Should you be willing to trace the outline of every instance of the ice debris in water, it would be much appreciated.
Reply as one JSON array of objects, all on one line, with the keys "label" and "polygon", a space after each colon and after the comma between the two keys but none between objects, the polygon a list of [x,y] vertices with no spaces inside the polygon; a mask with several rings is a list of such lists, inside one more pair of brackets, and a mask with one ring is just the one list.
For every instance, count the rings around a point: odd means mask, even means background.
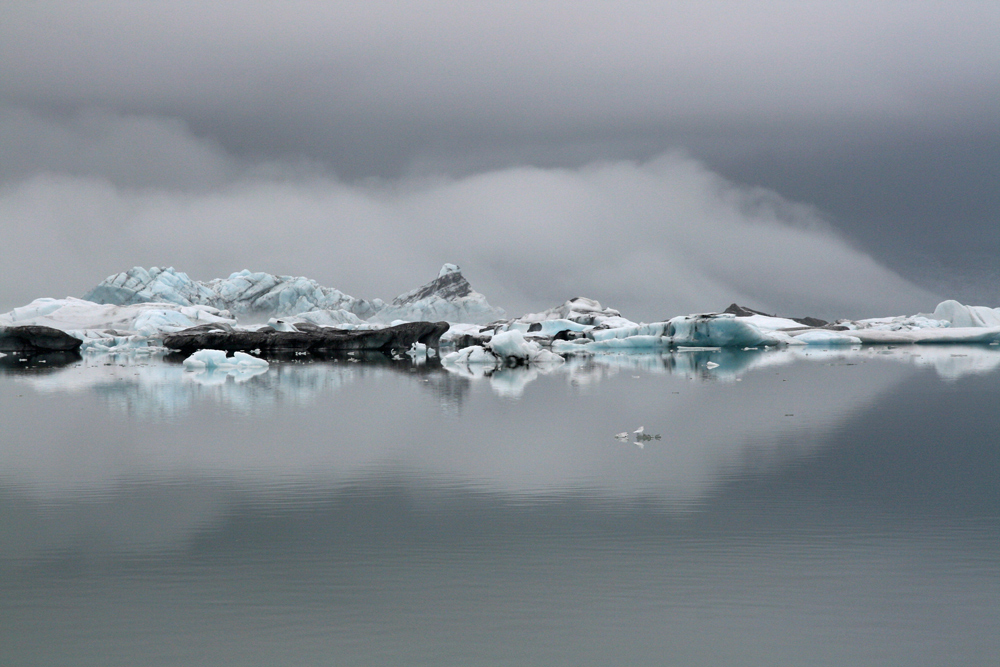
[{"label": "ice debris in water", "polygon": [[473,345],[445,355],[441,361],[447,366],[456,366],[483,365],[494,368],[516,365],[543,365],[562,364],[564,361],[562,357],[544,348],[538,343],[525,339],[523,333],[517,330],[511,330],[494,334],[490,340],[483,345]]},{"label": "ice debris in water", "polygon": [[[644,433],[645,429],[644,426],[641,426],[633,432],[636,437],[635,442],[631,443],[643,449],[645,442],[662,439],[659,434],[652,435]],[[627,442],[629,438],[629,434],[627,431],[623,431],[614,435],[615,439],[620,442]]]}]

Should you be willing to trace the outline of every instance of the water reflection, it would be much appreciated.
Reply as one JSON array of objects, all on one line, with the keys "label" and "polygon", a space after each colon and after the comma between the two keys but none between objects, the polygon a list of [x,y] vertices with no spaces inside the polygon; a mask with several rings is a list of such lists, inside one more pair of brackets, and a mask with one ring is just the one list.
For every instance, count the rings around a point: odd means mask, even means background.
[{"label": "water reflection", "polygon": [[[6,412],[0,481],[39,497],[75,496],[138,481],[206,479],[260,489],[291,482],[329,488],[394,471],[423,485],[458,484],[511,495],[549,495],[572,491],[622,498],[650,497],[679,511],[702,502],[727,479],[754,470],[772,470],[827,448],[832,430],[876,405],[930,369],[950,383],[965,377],[996,375],[1000,354],[994,346],[881,349],[696,350],[662,355],[610,355],[574,360],[555,368],[506,369],[478,379],[450,372],[433,363],[277,362],[260,374],[192,373],[164,360],[91,357],[61,370],[0,376],[0,388]],[[638,448],[613,436],[641,425],[663,437]]]},{"label": "water reflection", "polygon": [[457,411],[471,382],[486,382],[498,397],[519,399],[530,384],[547,375],[564,376],[571,385],[583,387],[623,373],[666,374],[701,381],[740,382],[745,374],[805,362],[823,365],[853,365],[879,361],[892,361],[920,368],[932,368],[942,380],[954,381],[969,375],[989,374],[1000,368],[1000,347],[950,345],[849,348],[796,347],[746,350],[699,348],[647,354],[609,354],[569,358],[566,364],[498,369],[443,367],[434,359],[395,359],[373,352],[363,359],[351,354],[307,360],[292,356],[265,369],[184,371],[176,358],[134,357],[126,355],[90,355],[83,359],[75,353],[53,353],[23,358],[8,355],[0,372],[19,376],[39,392],[99,391],[107,396],[109,406],[117,401],[142,415],[178,416],[183,408],[202,398],[196,386],[226,388],[210,398],[250,412],[267,404],[306,404],[325,391],[341,387],[362,377],[379,377],[387,373],[416,374],[429,388],[438,392],[443,409]]},{"label": "water reflection", "polygon": [[[543,369],[509,369],[478,378],[450,372],[432,363],[281,362],[254,376],[195,374],[164,360],[90,357],[55,371],[36,367],[0,374],[0,658],[12,664],[97,665],[458,664],[709,664],[713,665],[982,664],[995,654],[1000,586],[1000,501],[996,485],[995,398],[1000,389],[997,348],[908,348],[895,349],[739,351],[697,350],[665,355],[593,357]],[[613,436],[640,427],[663,437],[638,448]]]},{"label": "water reflection", "polygon": [[32,353],[26,352],[0,352],[0,373],[14,374],[21,373],[30,373],[34,374],[51,372],[59,368],[81,361],[81,355],[74,351]]}]

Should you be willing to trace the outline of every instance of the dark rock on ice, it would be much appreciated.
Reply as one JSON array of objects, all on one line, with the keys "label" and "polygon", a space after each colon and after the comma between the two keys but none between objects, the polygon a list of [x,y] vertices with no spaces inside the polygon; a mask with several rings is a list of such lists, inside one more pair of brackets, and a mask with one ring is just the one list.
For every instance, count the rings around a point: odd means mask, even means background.
[{"label": "dark rock on ice", "polygon": [[377,313],[370,321],[390,323],[396,320],[421,321],[431,321],[442,320],[453,322],[480,324],[505,318],[506,314],[502,309],[492,307],[483,295],[475,291],[463,275],[457,265],[445,263],[435,279],[420,287],[397,296],[391,303]]},{"label": "dark rock on ice", "polygon": [[732,314],[738,317],[749,317],[755,315],[759,315],[769,317],[783,317],[799,323],[808,328],[821,328],[828,327],[830,323],[822,319],[811,317],[806,317],[800,318],[781,316],[770,314],[740,306],[734,303],[721,312]]},{"label": "dark rock on ice", "polygon": [[437,278],[430,282],[409,292],[399,295],[393,300],[392,305],[397,306],[409,305],[433,296],[446,300],[453,300],[468,296],[474,292],[471,285],[456,266],[453,270],[450,265],[445,265]]},{"label": "dark rock on ice", "polygon": [[22,326],[0,327],[0,351],[9,352],[75,351],[80,349],[83,340],[74,337],[61,330],[46,326],[30,325]]},{"label": "dark rock on ice", "polygon": [[262,354],[286,352],[290,350],[317,353],[352,351],[388,352],[394,350],[407,350],[416,342],[431,348],[438,348],[440,337],[450,328],[446,322],[411,322],[395,326],[370,330],[344,330],[327,327],[319,327],[296,331],[276,331],[272,328],[265,327],[255,331],[237,330],[225,325],[208,324],[163,336],[163,346],[187,354],[202,349],[214,349],[230,351],[243,351],[260,350]]}]

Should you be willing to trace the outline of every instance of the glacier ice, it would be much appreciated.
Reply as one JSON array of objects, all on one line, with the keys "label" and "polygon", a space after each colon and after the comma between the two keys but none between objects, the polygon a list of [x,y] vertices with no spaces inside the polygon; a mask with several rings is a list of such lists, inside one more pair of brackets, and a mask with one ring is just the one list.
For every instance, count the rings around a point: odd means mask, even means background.
[{"label": "glacier ice", "polygon": [[77,330],[114,330],[137,332],[136,322],[148,332],[185,328],[211,322],[237,322],[228,312],[201,305],[185,306],[165,302],[161,303],[151,302],[121,306],[110,304],[99,304],[81,299],[69,297],[63,299],[39,298],[26,306],[17,308],[4,315],[0,315],[0,325],[35,325],[48,326],[66,331]]},{"label": "glacier ice", "polygon": [[459,267],[453,264],[444,264],[437,278],[422,286],[400,295],[369,319],[374,322],[390,323],[396,320],[409,321],[442,321],[475,324],[484,324],[504,319],[506,315],[502,309],[492,307],[483,295],[475,291],[461,273]]},{"label": "glacier ice", "polygon": [[620,326],[633,323],[622,318],[619,311],[609,308],[603,308],[598,301],[584,297],[577,297],[566,301],[562,305],[539,312],[526,314],[520,317],[518,321],[528,323],[544,322],[548,320],[568,320],[577,324],[594,325],[609,324],[609,326]]},{"label": "glacier ice", "polygon": [[127,271],[110,276],[84,295],[82,299],[98,303],[123,306],[153,302],[171,303],[184,306],[203,305],[245,316],[268,315],[277,317],[296,314],[311,310],[346,310],[362,318],[368,318],[383,306],[381,300],[356,299],[336,289],[321,286],[316,281],[302,277],[284,276],[246,270],[234,273],[228,277],[203,282],[191,280],[186,274],[171,268],[152,267],[149,271],[141,267],[134,267]]},{"label": "glacier ice", "polygon": [[327,316],[316,316],[316,324],[327,326],[335,324],[359,324],[363,319],[382,324],[394,321],[440,321],[484,323],[503,319],[506,315],[502,309],[491,307],[483,295],[473,290],[456,264],[445,264],[435,279],[420,287],[400,295],[388,305],[380,299],[359,299],[345,294],[339,290],[322,286],[312,279],[244,270],[223,278],[197,282],[173,268],[150,268],[136,267],[108,277],[84,296],[84,300],[105,304],[123,306],[155,302],[185,306],[200,305],[228,311],[240,317],[291,317],[310,312],[327,311]]}]

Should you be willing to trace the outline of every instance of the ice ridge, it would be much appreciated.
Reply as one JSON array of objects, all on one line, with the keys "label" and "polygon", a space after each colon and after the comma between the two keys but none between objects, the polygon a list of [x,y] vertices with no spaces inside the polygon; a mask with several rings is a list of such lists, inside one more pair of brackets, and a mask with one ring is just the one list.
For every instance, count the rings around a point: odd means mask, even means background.
[{"label": "ice ridge", "polygon": [[169,303],[185,306],[202,305],[244,316],[289,316],[314,310],[345,310],[365,319],[375,314],[385,304],[377,298],[371,301],[352,297],[334,288],[323,287],[313,280],[304,277],[284,276],[246,270],[234,273],[227,277],[204,282],[191,280],[187,274],[168,268],[153,267],[148,270],[142,267],[134,267],[126,271],[110,276],[83,296],[84,300],[102,304],[123,306],[145,303]]},{"label": "ice ridge", "polygon": [[397,320],[420,321],[445,321],[457,323],[484,324],[504,319],[506,315],[504,310],[490,305],[484,295],[474,291],[457,266],[453,264],[445,264],[439,273],[438,277],[426,284],[396,297],[392,302],[369,319],[374,322],[390,323]]}]

